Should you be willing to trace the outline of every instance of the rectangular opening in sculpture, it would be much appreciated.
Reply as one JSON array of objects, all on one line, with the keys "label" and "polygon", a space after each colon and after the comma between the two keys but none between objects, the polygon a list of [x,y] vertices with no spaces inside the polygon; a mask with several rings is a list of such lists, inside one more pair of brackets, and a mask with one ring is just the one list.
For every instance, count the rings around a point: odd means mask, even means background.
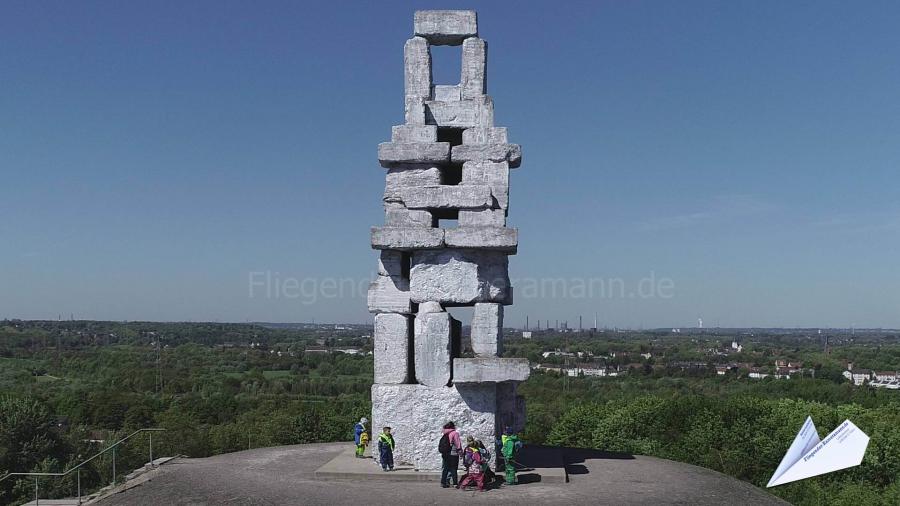
[{"label": "rectangular opening in sculpture", "polygon": [[401,253],[401,261],[400,265],[401,271],[400,276],[407,281],[410,277],[411,263],[411,252],[405,251]]},{"label": "rectangular opening in sculpture", "polygon": [[[415,372],[415,359],[414,326],[413,322],[414,316],[408,317],[410,322],[407,326],[407,358],[406,362],[407,366],[407,381],[409,384],[413,384],[417,383]],[[414,312],[418,312],[418,303],[414,309]]]},{"label": "rectangular opening in sculpture", "polygon": [[463,129],[454,127],[438,127],[437,132],[437,138],[438,142],[446,142],[450,143],[451,147],[461,145],[463,142]]},{"label": "rectangular opening in sculpture", "polygon": [[462,182],[463,170],[463,163],[451,163],[445,166],[440,167],[441,185],[458,185]]},{"label": "rectangular opening in sculpture", "polygon": [[459,213],[458,209],[442,209],[429,209],[432,215],[433,224],[432,224],[433,228],[450,228],[458,226]]},{"label": "rectangular opening in sculpture", "polygon": [[431,45],[430,48],[432,63],[432,77],[434,85],[454,85],[460,83],[460,76],[462,65],[462,51],[460,46],[443,46]]}]

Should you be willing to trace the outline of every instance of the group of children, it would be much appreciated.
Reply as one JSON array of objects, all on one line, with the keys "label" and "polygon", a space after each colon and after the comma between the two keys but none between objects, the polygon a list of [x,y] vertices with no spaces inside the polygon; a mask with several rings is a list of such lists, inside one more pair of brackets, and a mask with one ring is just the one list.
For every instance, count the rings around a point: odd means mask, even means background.
[{"label": "group of children", "polygon": [[[470,484],[475,484],[479,490],[483,492],[486,478],[492,483],[496,477],[489,464],[491,455],[482,442],[471,436],[467,436],[465,448],[461,446],[459,434],[451,421],[445,425],[438,449],[442,456],[443,464],[441,475],[441,485],[445,488],[449,487],[451,481],[456,488],[463,489]],[[515,469],[514,454],[524,445],[510,427],[506,427],[503,434],[497,444],[499,452],[504,456],[505,482],[508,486],[517,484]],[[384,471],[392,471],[394,467],[393,453],[395,446],[390,427],[384,427],[378,438],[378,447],[379,463]],[[370,440],[366,428],[367,420],[364,416],[355,426],[356,458],[365,458],[365,450]],[[460,454],[462,454],[463,465],[466,471],[461,481],[457,484],[457,473]]]},{"label": "group of children", "polygon": [[[393,452],[395,444],[390,427],[383,427],[383,430],[378,439],[379,461],[384,472],[394,470]],[[369,421],[364,416],[356,425],[354,429],[355,435],[356,451],[355,458],[365,458],[365,449],[369,442],[369,437],[365,425]]]}]

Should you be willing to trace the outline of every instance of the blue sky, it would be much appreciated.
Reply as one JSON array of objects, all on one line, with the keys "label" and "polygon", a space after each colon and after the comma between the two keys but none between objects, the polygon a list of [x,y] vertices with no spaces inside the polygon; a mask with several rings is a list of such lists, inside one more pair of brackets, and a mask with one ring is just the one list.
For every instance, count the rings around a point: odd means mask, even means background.
[{"label": "blue sky", "polygon": [[[638,327],[710,325],[900,327],[900,202],[900,55],[900,5],[894,2],[494,2],[477,5],[481,36],[489,42],[489,91],[494,98],[497,125],[509,127],[511,141],[522,144],[525,162],[512,175],[510,224],[520,229],[520,251],[510,262],[513,280],[565,280],[569,292],[529,296],[517,288],[516,304],[507,310],[507,325],[522,326],[525,318],[592,322],[595,311],[601,325]],[[322,3],[278,2],[8,2],[0,6],[0,259],[0,317],[172,320],[370,321],[363,297],[323,290],[301,297],[249,296],[252,272],[299,280],[366,280],[374,274],[376,255],[368,246],[368,228],[381,222],[382,174],[375,148],[403,118],[402,45],[412,32],[412,12],[421,8],[472,8],[471,4],[415,2]],[[570,288],[580,280],[622,280],[622,292],[584,294]],[[451,51],[436,53],[438,83],[458,75]],[[671,280],[671,291],[635,294],[644,278]]]}]

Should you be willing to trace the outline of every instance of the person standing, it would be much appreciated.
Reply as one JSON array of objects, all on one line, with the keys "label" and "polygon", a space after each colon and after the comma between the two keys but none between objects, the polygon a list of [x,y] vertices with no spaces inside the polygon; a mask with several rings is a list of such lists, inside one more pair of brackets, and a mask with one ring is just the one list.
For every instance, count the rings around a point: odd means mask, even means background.
[{"label": "person standing", "polygon": [[355,426],[354,430],[355,434],[356,454],[356,458],[364,458],[365,448],[368,442],[368,433],[365,425],[369,421],[363,416]]},{"label": "person standing", "polygon": [[381,466],[384,471],[394,470],[394,466],[393,453],[395,445],[393,436],[391,434],[391,427],[384,427],[383,432],[379,435],[378,446]]},{"label": "person standing", "polygon": [[459,457],[462,453],[462,446],[460,436],[456,430],[454,422],[450,421],[443,426],[443,434],[439,443],[439,449],[442,459],[441,484],[442,488],[448,488],[451,482],[453,486],[458,486],[458,477]]},{"label": "person standing", "polygon": [[506,427],[501,438],[501,452],[504,458],[505,482],[508,485],[517,485],[515,464],[514,463],[514,457],[516,453],[523,445],[516,434],[512,431],[511,427]]}]

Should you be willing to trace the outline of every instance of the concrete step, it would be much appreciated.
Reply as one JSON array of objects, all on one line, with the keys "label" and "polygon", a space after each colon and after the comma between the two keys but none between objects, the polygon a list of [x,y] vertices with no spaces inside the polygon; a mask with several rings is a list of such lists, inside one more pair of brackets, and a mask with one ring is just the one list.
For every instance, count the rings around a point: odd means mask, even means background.
[{"label": "concrete step", "polygon": [[[315,477],[320,480],[370,480],[398,482],[403,481],[420,481],[435,482],[440,481],[440,473],[415,471],[411,466],[396,466],[394,470],[385,472],[369,457],[356,459],[354,447],[350,446],[315,471]],[[567,483],[567,478],[562,449],[553,447],[525,446],[517,457],[517,478],[520,483]],[[460,470],[460,477],[465,472]],[[502,472],[497,474],[502,476]]]}]

